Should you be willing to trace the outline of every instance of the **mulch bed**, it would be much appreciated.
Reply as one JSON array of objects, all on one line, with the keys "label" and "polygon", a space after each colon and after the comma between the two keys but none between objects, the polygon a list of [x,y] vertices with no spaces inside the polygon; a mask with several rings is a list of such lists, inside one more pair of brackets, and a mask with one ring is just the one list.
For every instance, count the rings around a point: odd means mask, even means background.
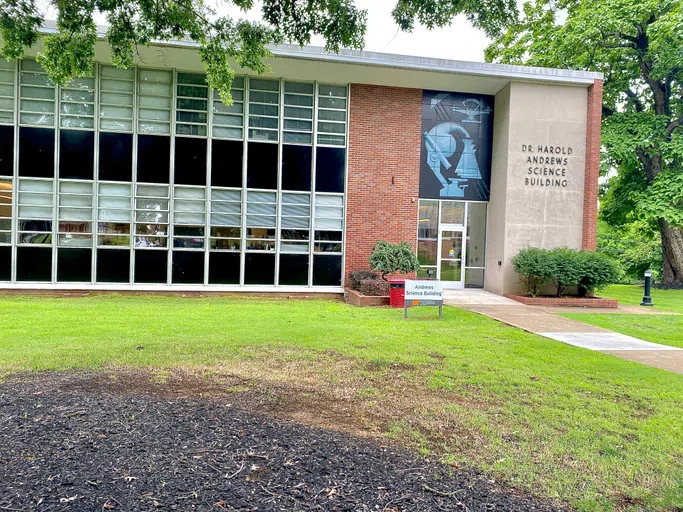
[{"label": "mulch bed", "polygon": [[394,511],[549,511],[558,509],[534,499],[500,487],[475,471],[455,468],[414,456],[403,450],[340,433],[280,420],[231,404],[227,398],[215,399],[110,392],[73,385],[82,377],[73,374],[49,374],[11,379],[0,386],[0,511],[149,511],[153,510],[278,511],[328,510],[389,512]]}]

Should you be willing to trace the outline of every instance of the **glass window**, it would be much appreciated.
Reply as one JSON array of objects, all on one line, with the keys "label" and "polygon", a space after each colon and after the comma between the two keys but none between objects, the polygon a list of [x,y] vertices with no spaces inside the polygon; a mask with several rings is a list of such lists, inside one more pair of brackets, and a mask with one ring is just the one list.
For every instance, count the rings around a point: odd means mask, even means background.
[{"label": "glass window", "polygon": [[175,137],[175,151],[174,184],[197,185],[206,186],[207,139],[180,137]]},{"label": "glass window", "polygon": [[342,258],[338,255],[317,254],[313,256],[313,286],[341,286],[342,264]]},{"label": "glass window", "polygon": [[280,254],[279,277],[279,285],[308,285],[309,263],[309,255],[305,254],[301,255],[297,254]]},{"label": "glass window", "polygon": [[318,124],[317,128],[318,132],[317,139],[318,144],[337,146],[346,146],[346,129],[347,87],[343,86],[333,86],[320,84],[318,87]]},{"label": "glass window", "polygon": [[213,91],[212,138],[223,139],[243,139],[244,95],[244,83],[245,79],[242,77],[235,77],[232,84],[231,93],[233,100],[233,104],[229,106],[223,104],[217,92]]},{"label": "glass window", "polygon": [[92,247],[93,183],[80,181],[66,182],[62,180],[59,184],[58,235],[58,245],[72,247]]},{"label": "glass window", "polygon": [[183,135],[190,135],[206,137],[208,132],[208,102],[209,90],[205,79],[205,75],[178,72],[177,76],[176,95],[176,134]]},{"label": "glass window", "polygon": [[276,80],[256,79],[250,77],[249,82],[249,140],[278,141],[280,82]]},{"label": "glass window", "polygon": [[94,129],[95,105],[95,81],[93,77],[85,77],[72,80],[67,86],[60,88],[60,126],[64,128],[71,128]]},{"label": "glass window", "polygon": [[126,70],[108,66],[100,66],[99,115],[100,130],[129,132],[133,132],[133,117],[135,82],[134,84],[135,73],[133,69]]},{"label": "glass window", "polygon": [[289,252],[308,253],[310,248],[310,217],[311,213],[310,200],[310,194],[305,194],[283,193],[281,202],[280,245],[280,252]]},{"label": "glass window", "polygon": [[55,140],[55,131],[51,129],[28,127],[21,127],[19,133],[19,175],[23,177],[29,177],[50,178],[54,177],[55,161],[54,163]]},{"label": "glass window", "polygon": [[441,210],[440,223],[445,224],[464,225],[465,207],[465,203],[458,201],[441,201]]},{"label": "glass window", "polygon": [[4,58],[0,60],[0,124],[14,124],[15,104],[15,84],[16,62],[9,62]]},{"label": "glass window", "polygon": [[18,179],[18,244],[52,244],[52,225],[54,213],[54,180],[40,180]]},{"label": "glass window", "polygon": [[314,85],[310,83],[285,82],[284,87],[283,135],[283,142],[297,144],[312,144],[313,119]]},{"label": "glass window", "polygon": [[10,281],[12,273],[12,250],[11,246],[0,246],[0,281]]},{"label": "glass window", "polygon": [[285,144],[282,148],[282,171],[282,190],[288,190],[311,191],[312,166],[312,147],[308,146],[291,145]]},{"label": "glass window", "polygon": [[92,249],[76,248],[59,248],[57,255],[57,282],[91,282],[92,254]]},{"label": "glass window", "polygon": [[97,249],[97,256],[96,281],[104,283],[128,283],[130,280],[130,262],[131,252],[128,250],[106,249]]},{"label": "glass window", "polygon": [[273,285],[275,280],[275,254],[269,253],[250,253],[248,252],[245,257],[244,285]]},{"label": "glass window", "polygon": [[346,150],[342,148],[324,147],[317,147],[316,152],[316,191],[322,192],[344,193],[344,183]]},{"label": "glass window", "polygon": [[52,249],[48,247],[36,247],[25,246],[17,248],[16,277],[18,281],[31,281],[50,282],[52,279]]},{"label": "glass window", "polygon": [[278,159],[278,147],[274,144],[255,142],[248,142],[247,167],[247,188],[272,189],[277,189]]},{"label": "glass window", "polygon": [[437,200],[419,200],[419,212],[418,239],[431,239],[436,240],[438,236],[438,210],[439,204]]},{"label": "glass window", "polygon": [[202,187],[186,187],[174,186],[174,241],[173,246],[177,248],[200,249],[204,248],[205,225],[206,217],[206,188]]},{"label": "glass window", "polygon": [[14,172],[14,126],[6,126],[0,125],[0,176],[13,176]]},{"label": "glass window", "polygon": [[165,184],[169,183],[170,169],[170,137],[147,135],[138,135],[137,182],[157,183],[161,183]]},{"label": "glass window", "polygon": [[172,283],[177,284],[204,284],[204,252],[180,251],[174,250],[172,256]]},{"label": "glass window", "polygon": [[209,284],[230,284],[237,285],[240,281],[240,274],[241,256],[239,252],[211,252],[209,255]]},{"label": "glass window", "polygon": [[[0,179],[0,245],[7,245],[11,244],[12,225],[12,207],[13,183],[11,179]],[[2,269],[0,265],[0,273]]]},{"label": "glass window", "polygon": [[242,204],[242,190],[214,189],[211,192],[210,238],[210,246],[212,250],[235,251],[239,251],[241,246]]},{"label": "glass window", "polygon": [[98,206],[97,245],[104,247],[119,247],[126,248],[130,247],[132,212],[131,198],[132,194],[132,184],[99,183]]},{"label": "glass window", "polygon": [[315,193],[315,213],[314,226],[316,230],[337,230],[341,231],[343,228],[343,195],[333,195],[321,194]]},{"label": "glass window", "polygon": [[79,179],[92,180],[94,169],[94,132],[90,131],[70,130],[61,129],[59,134],[60,140],[59,163],[59,177],[65,179]]},{"label": "glass window", "polygon": [[140,69],[138,73],[137,96],[138,122],[138,132],[143,133],[170,134],[173,72],[164,70],[151,70]]},{"label": "glass window", "polygon": [[212,139],[211,183],[212,186],[221,187],[242,187],[242,173],[243,141],[238,141],[222,140]]},{"label": "glass window", "polygon": [[40,65],[35,60],[20,60],[20,125],[46,126],[55,127],[56,88]]},{"label": "glass window", "polygon": [[134,282],[137,283],[163,284],[167,283],[168,251],[137,249],[134,255]]},{"label": "glass window", "polygon": [[467,226],[466,251],[466,267],[485,267],[485,250],[486,228],[486,215],[487,203],[468,203]]},{"label": "glass window", "polygon": [[136,185],[135,210],[135,247],[142,248],[163,248],[167,247],[169,216],[169,186],[161,185]]},{"label": "glass window", "polygon": [[132,178],[132,157],[133,135],[126,133],[110,133],[100,132],[99,137],[99,180],[108,181],[117,181],[130,182]]}]

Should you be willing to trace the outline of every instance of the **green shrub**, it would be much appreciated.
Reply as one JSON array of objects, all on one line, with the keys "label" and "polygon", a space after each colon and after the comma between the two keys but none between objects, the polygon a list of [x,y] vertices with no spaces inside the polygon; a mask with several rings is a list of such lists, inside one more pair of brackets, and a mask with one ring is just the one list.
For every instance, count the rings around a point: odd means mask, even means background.
[{"label": "green shrub", "polygon": [[531,296],[536,296],[540,287],[549,282],[552,272],[552,266],[548,255],[549,250],[531,247],[527,247],[514,256],[511,261],[526,289],[527,294]]},{"label": "green shrub", "polygon": [[582,259],[578,251],[567,247],[557,247],[548,252],[551,269],[551,274],[550,279],[556,290],[556,296],[560,297],[567,288],[578,285],[583,276],[581,267]]},{"label": "green shrub", "polygon": [[351,289],[356,291],[360,291],[361,281],[368,279],[378,279],[378,276],[372,272],[367,270],[360,270],[358,271],[353,271],[349,272],[349,285]]},{"label": "green shrub", "polygon": [[385,296],[389,295],[389,284],[386,280],[378,279],[375,275],[373,278],[365,279],[361,282],[358,291],[364,295],[371,296]]},{"label": "green shrub", "polygon": [[408,273],[417,271],[420,267],[418,260],[411,245],[406,242],[401,242],[395,245],[385,241],[377,241],[374,246],[371,254],[369,260],[370,265],[373,270],[381,273],[382,279],[386,280],[386,275],[393,273]]},{"label": "green shrub", "polygon": [[606,254],[588,251],[580,251],[581,264],[580,266],[582,277],[578,284],[578,290],[579,296],[583,297],[606,286],[620,281],[621,275],[621,271],[618,263],[608,256]]}]

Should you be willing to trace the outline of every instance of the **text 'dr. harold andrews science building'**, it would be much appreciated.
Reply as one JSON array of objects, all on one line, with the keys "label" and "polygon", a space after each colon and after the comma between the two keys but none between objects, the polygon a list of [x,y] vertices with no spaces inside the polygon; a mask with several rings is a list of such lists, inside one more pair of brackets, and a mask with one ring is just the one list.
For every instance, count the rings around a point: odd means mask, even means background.
[{"label": "text 'dr. harold andrews science building'", "polygon": [[437,278],[450,288],[482,287],[497,293],[514,292],[519,285],[509,259],[525,246],[591,248],[595,245],[602,76],[584,72],[462,62],[351,51],[330,55],[317,48],[275,47],[269,75],[255,77],[240,69],[233,88],[234,104],[227,108],[205,83],[197,48],[186,42],[142,48],[139,66],[126,71],[111,66],[106,41],[99,41],[93,76],[56,88],[31,56],[17,62],[0,61],[0,289],[200,290],[342,292],[348,271],[364,269],[373,244],[379,240],[411,242],[423,266],[417,276]]}]

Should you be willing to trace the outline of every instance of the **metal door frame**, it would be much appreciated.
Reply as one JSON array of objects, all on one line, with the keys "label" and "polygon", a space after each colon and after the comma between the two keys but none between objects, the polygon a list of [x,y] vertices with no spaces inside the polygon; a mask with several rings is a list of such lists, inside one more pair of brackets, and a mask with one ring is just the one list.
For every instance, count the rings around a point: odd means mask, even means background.
[{"label": "metal door frame", "polygon": [[[439,224],[438,230],[437,255],[437,279],[441,281],[445,289],[464,289],[465,266],[466,256],[466,227],[462,225],[443,224]],[[441,267],[442,255],[441,251],[442,247],[442,233],[446,231],[461,232],[461,255],[460,259],[461,267],[461,275],[459,281],[444,281],[441,277]],[[443,258],[448,261],[448,258]]]}]

